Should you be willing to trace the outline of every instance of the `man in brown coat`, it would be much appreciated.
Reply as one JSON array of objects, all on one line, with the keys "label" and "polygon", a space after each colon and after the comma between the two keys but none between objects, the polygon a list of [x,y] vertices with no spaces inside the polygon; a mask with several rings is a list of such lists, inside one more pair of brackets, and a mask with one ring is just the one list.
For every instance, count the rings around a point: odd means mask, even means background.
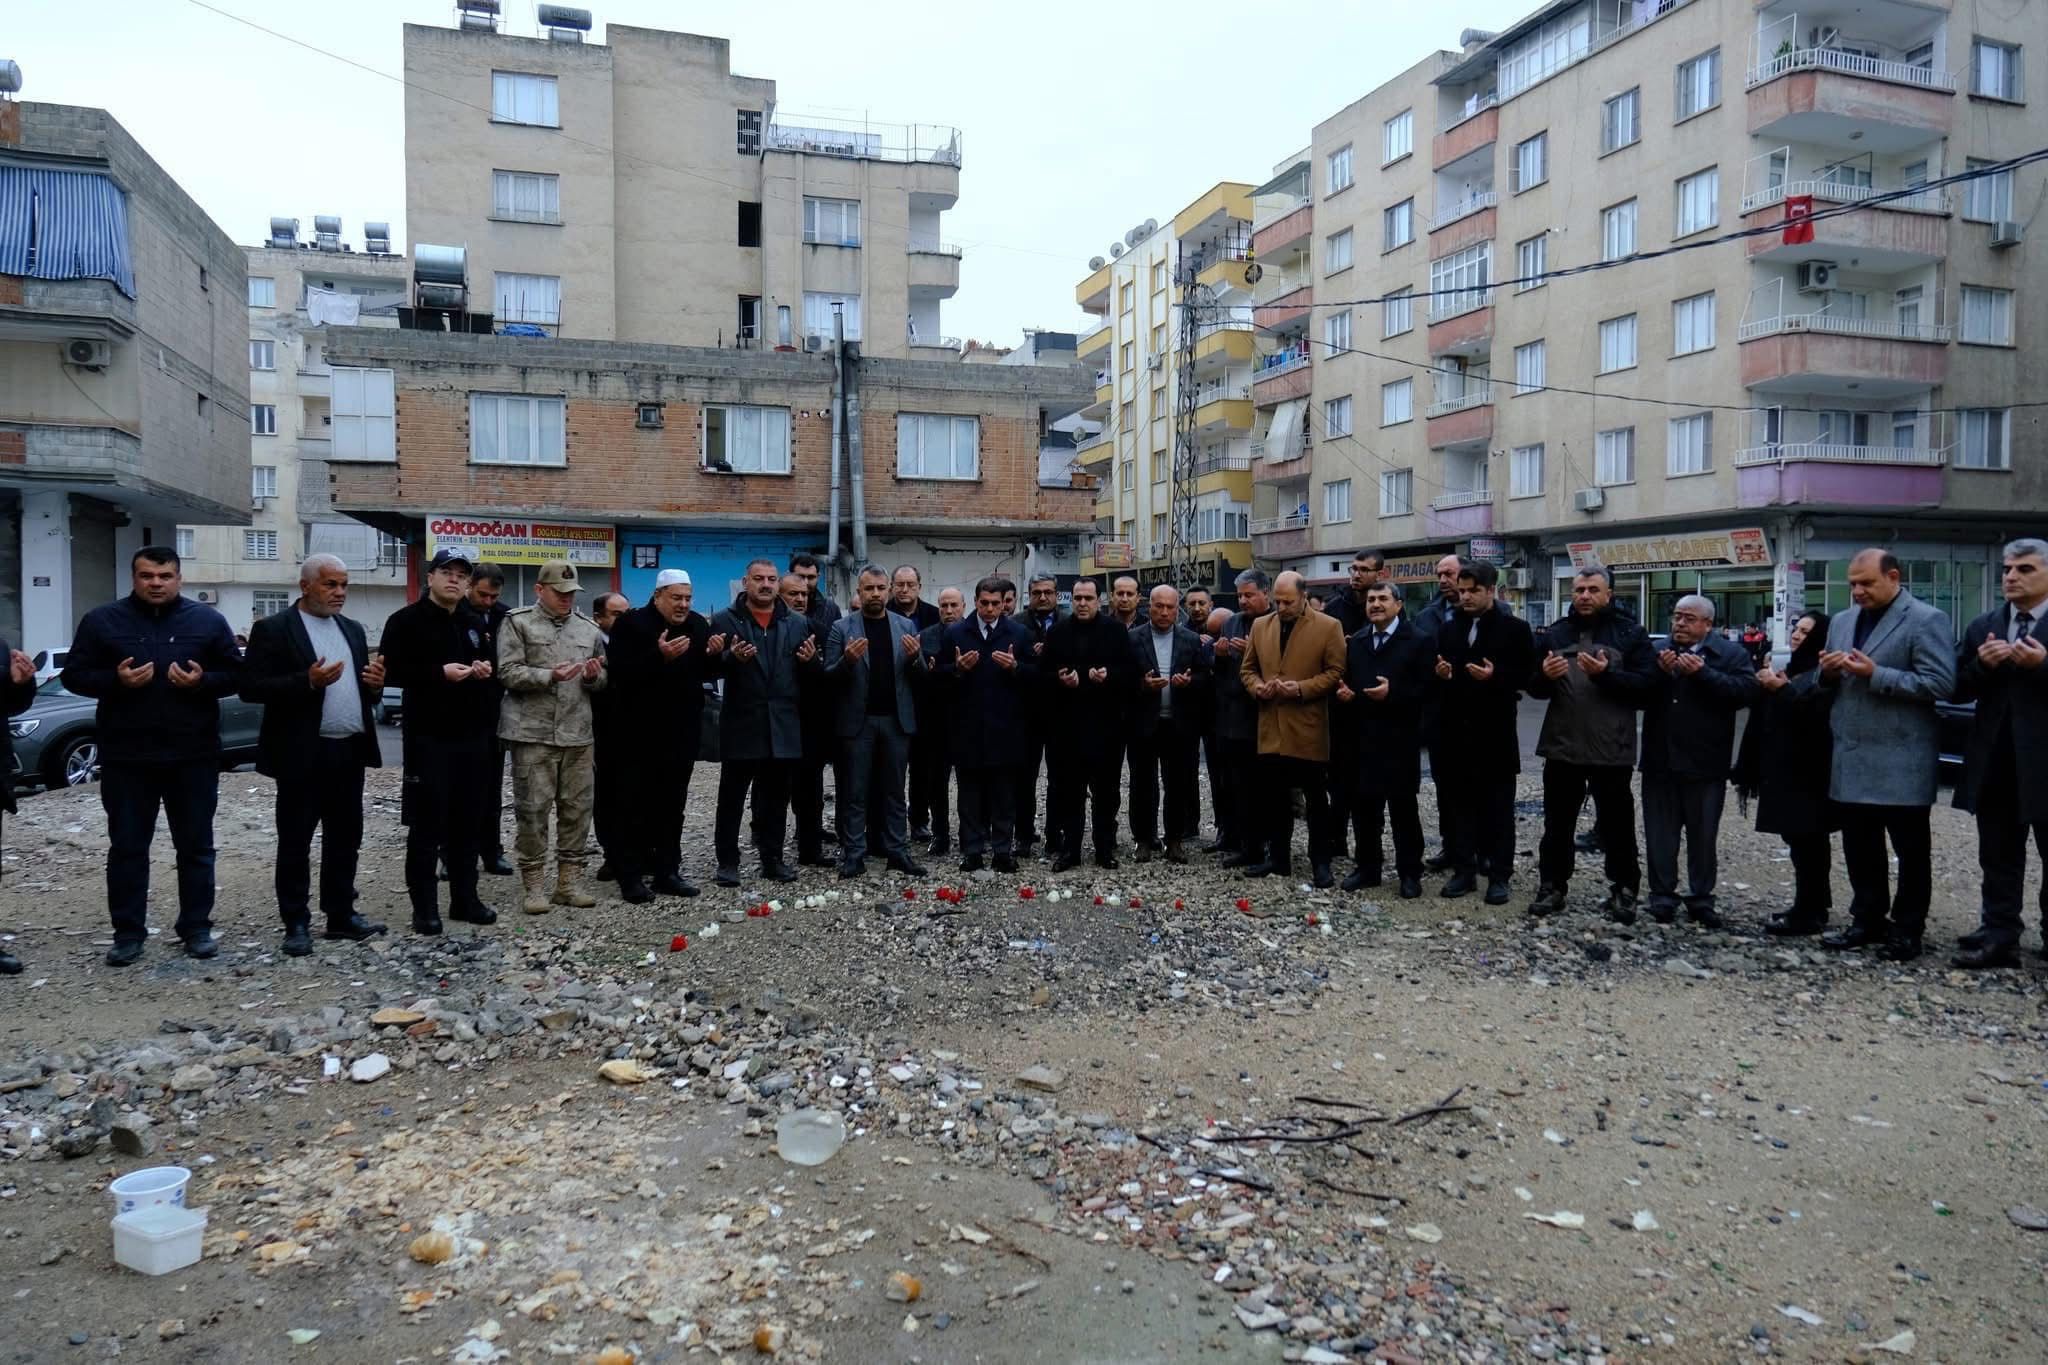
[{"label": "man in brown coat", "polygon": [[1333,837],[1327,807],[1327,771],[1330,760],[1328,701],[1346,667],[1346,646],[1341,625],[1333,617],[1308,610],[1303,578],[1289,571],[1276,579],[1272,595],[1275,611],[1254,623],[1240,671],[1244,688],[1257,702],[1261,804],[1267,820],[1265,860],[1246,869],[1248,876],[1291,875],[1292,789],[1301,790],[1307,815],[1310,859],[1317,888],[1335,885],[1331,869]]}]

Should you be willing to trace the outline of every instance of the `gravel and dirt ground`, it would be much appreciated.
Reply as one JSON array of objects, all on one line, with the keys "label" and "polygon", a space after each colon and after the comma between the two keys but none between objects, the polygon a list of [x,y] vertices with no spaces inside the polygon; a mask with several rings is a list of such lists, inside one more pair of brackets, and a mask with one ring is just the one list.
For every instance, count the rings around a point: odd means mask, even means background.
[{"label": "gravel and dirt ground", "polygon": [[[238,772],[223,777],[219,959],[193,963],[157,938],[139,968],[104,967],[103,818],[92,788],[35,795],[6,826],[4,920],[28,971],[0,983],[0,1358],[263,1362],[790,1359],[862,1361],[1555,1360],[2043,1361],[2048,1342],[2048,962],[1974,976],[1946,968],[1948,942],[1975,921],[1974,835],[1963,817],[1937,809],[1937,952],[1905,969],[1761,937],[1760,920],[1788,900],[1789,863],[1731,812],[1722,836],[1725,931],[1604,923],[1589,868],[1566,915],[1537,925],[1512,906],[1352,895],[1163,864],[973,880],[939,859],[916,885],[879,873],[629,907],[617,901],[425,940],[407,934],[282,958],[270,889],[270,783]],[[118,1173],[165,1161],[185,1165],[210,1222],[200,1263],[152,1280],[113,1263],[106,1184]],[[394,771],[372,774],[362,909],[403,929]],[[846,1144],[815,1168],[778,1156],[777,1121],[802,1108],[843,1117]],[[709,769],[697,773],[690,839],[708,834]],[[390,1065],[377,1080],[348,1079],[374,1053]],[[515,905],[510,880],[486,879],[501,911]],[[1523,802],[1521,848],[1534,846],[1536,808]],[[606,1061],[634,1062],[623,1085],[599,1077]]]}]

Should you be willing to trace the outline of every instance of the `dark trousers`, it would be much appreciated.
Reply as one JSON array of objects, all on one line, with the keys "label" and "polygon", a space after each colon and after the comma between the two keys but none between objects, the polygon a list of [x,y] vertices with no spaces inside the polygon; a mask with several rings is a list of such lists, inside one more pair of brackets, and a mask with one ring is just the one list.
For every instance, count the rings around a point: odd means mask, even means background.
[{"label": "dark trousers", "polygon": [[[1224,794],[1223,743],[1212,728],[1202,736],[1202,763],[1206,771],[1213,819],[1216,827],[1216,842],[1219,847],[1230,848],[1239,846],[1239,841]],[[1191,837],[1199,835],[1199,810],[1194,828],[1190,832]]]},{"label": "dark trousers", "polygon": [[834,768],[836,793],[842,773],[830,750],[837,744],[820,739],[816,743],[821,746],[814,753],[812,741],[806,740],[802,757],[786,766],[787,801],[794,818],[798,858],[804,860],[818,861],[823,858],[824,812],[823,777],[828,763]]},{"label": "dark trousers", "polygon": [[637,823],[630,814],[635,761],[630,743],[606,726],[593,746],[593,831],[605,856],[615,869],[634,860],[627,843],[637,834]]},{"label": "dark trousers", "polygon": [[950,843],[951,829],[951,782],[952,766],[949,745],[944,733],[927,736],[921,748],[913,744],[912,763],[922,769],[925,794],[929,804],[926,817],[936,846]]},{"label": "dark trousers", "polygon": [[1419,814],[1418,787],[1410,784],[1401,790],[1368,789],[1366,784],[1357,784],[1351,795],[1353,819],[1357,826],[1356,862],[1360,869],[1376,874],[1383,869],[1383,832],[1390,819],[1397,876],[1416,879],[1422,875],[1423,837]]},{"label": "dark trousers", "polygon": [[1090,809],[1093,849],[1098,856],[1114,856],[1117,841],[1116,824],[1120,800],[1121,761],[1116,745],[1080,743],[1069,740],[1056,740],[1048,745],[1046,754],[1049,771],[1048,842],[1055,851],[1081,856],[1085,804]]},{"label": "dark trousers", "polygon": [[1477,861],[1477,853],[1469,841],[1473,830],[1468,822],[1461,820],[1452,799],[1458,780],[1456,774],[1446,771],[1456,766],[1457,759],[1440,740],[1428,744],[1430,774],[1437,791],[1437,816],[1441,857],[1453,868],[1472,869]]},{"label": "dark trousers", "polygon": [[406,825],[405,881],[415,915],[438,914],[436,855],[446,864],[451,908],[476,904],[480,825],[475,808],[486,805],[493,813],[491,832],[496,835],[496,813],[501,799],[502,745],[489,737],[451,739],[410,733],[405,738],[401,817]]},{"label": "dark trousers", "polygon": [[1478,772],[1468,759],[1440,748],[1431,755],[1444,831],[1444,847],[1453,867],[1460,871],[1485,873],[1491,880],[1507,881],[1512,875],[1515,839],[1513,816],[1515,780],[1512,774]]},{"label": "dark trousers", "polygon": [[504,852],[502,833],[503,791],[506,750],[504,742],[493,737],[487,740],[488,751],[484,758],[485,771],[482,776],[487,790],[467,811],[473,824],[473,853],[479,857],[502,857]]},{"label": "dark trousers", "polygon": [[[1930,807],[1865,805],[1841,802],[1844,857],[1852,892],[1850,915],[1859,922],[1883,926],[1888,913],[1894,928],[1912,936],[1923,932],[1932,894]],[[1900,866],[1896,897],[1889,896],[1889,867],[1886,850],[1887,837]]]},{"label": "dark trousers", "polygon": [[895,716],[867,715],[859,735],[841,739],[841,769],[848,783],[839,798],[842,867],[864,859],[870,847],[868,828],[871,814],[879,813],[882,821],[881,844],[888,858],[909,861],[908,824],[905,779],[910,737]]},{"label": "dark trousers", "polygon": [[[1016,846],[1026,849],[1038,840],[1038,782],[1045,745],[1036,717],[1027,721],[1026,755],[1023,763],[1016,768],[1013,802]],[[1047,811],[1050,811],[1050,781],[1049,775]]]},{"label": "dark trousers", "polygon": [[2044,878],[2039,895],[2044,939],[2048,939],[2048,822],[2028,823],[2021,818],[2012,745],[1999,746],[1999,760],[1987,775],[1979,794],[1976,816],[1981,872],[1981,927],[1987,942],[1996,945],[2017,945],[2024,931],[2023,900],[2028,838],[2031,832],[2037,853],[2043,858]]},{"label": "dark trousers", "polygon": [[160,808],[164,812],[176,853],[179,910],[175,924],[178,937],[188,939],[210,929],[215,898],[213,825],[218,795],[219,763],[211,756],[192,760],[131,764],[104,762],[101,775],[101,796],[108,823],[109,850],[106,867],[108,907],[116,941],[142,941],[146,936],[150,849]]},{"label": "dark trousers", "polygon": [[721,762],[714,831],[715,854],[720,868],[737,868],[739,856],[738,841],[741,816],[752,791],[751,836],[764,867],[782,862],[793,771],[799,768],[801,761],[768,759],[760,760],[729,759]]},{"label": "dark trousers", "polygon": [[1549,758],[1542,767],[1544,828],[1539,850],[1539,880],[1542,885],[1563,889],[1575,870],[1577,821],[1588,791],[1594,801],[1596,831],[1604,858],[1606,880],[1633,893],[1640,890],[1641,880],[1631,788],[1631,770],[1625,766],[1588,766]]},{"label": "dark trousers", "polygon": [[1150,735],[1132,732],[1129,739],[1131,779],[1130,818],[1132,832],[1139,845],[1158,846],[1162,814],[1161,805],[1162,784],[1164,792],[1163,821],[1167,839],[1179,843],[1198,805],[1196,757],[1198,736],[1178,715],[1160,717]]},{"label": "dark trousers", "polygon": [[997,856],[1014,855],[1014,808],[1016,777],[1014,765],[958,768],[960,841],[961,852],[967,857],[980,857],[992,852]]},{"label": "dark trousers", "polygon": [[1234,849],[1249,852],[1261,852],[1265,835],[1264,824],[1258,814],[1258,757],[1255,737],[1219,736],[1218,745],[1223,773],[1223,790],[1217,806],[1220,831],[1228,814],[1228,841]]},{"label": "dark trousers", "polygon": [[1310,760],[1264,753],[1258,755],[1259,794],[1257,799],[1263,811],[1266,850],[1273,862],[1284,865],[1290,862],[1294,820],[1290,793],[1297,788],[1302,792],[1306,814],[1310,863],[1314,865],[1331,861],[1334,842],[1330,834],[1328,802],[1328,765]]},{"label": "dark trousers", "polygon": [[1650,907],[1674,909],[1681,903],[1677,890],[1679,844],[1682,836],[1685,845],[1687,888],[1683,903],[1691,911],[1712,911],[1717,877],[1717,836],[1727,791],[1726,779],[1694,779],[1645,772],[1642,783],[1643,820]]},{"label": "dark trousers", "polygon": [[1341,725],[1333,718],[1331,724],[1331,763],[1328,770],[1329,819],[1333,851],[1340,856],[1347,852],[1348,843],[1357,834],[1353,803],[1356,784],[1355,774],[1358,761],[1358,745],[1354,724],[1348,717]]},{"label": "dark trousers", "polygon": [[275,888],[280,915],[286,925],[309,924],[311,887],[310,851],[315,828],[321,831],[320,909],[330,923],[349,917],[356,899],[355,882],[363,830],[364,766],[358,739],[319,739],[310,768],[279,777],[276,786],[275,814],[278,836]]},{"label": "dark trousers", "polygon": [[[629,754],[624,761],[620,848],[607,853],[622,878],[681,874],[681,841],[688,790],[694,769],[694,758],[687,754],[672,756],[653,751]],[[696,724],[682,727],[692,737],[698,732]],[[603,756],[598,759],[598,777],[603,782]]]},{"label": "dark trousers", "polygon": [[1826,831],[1785,837],[1794,873],[1795,891],[1792,909],[1793,914],[1825,918],[1832,908],[1831,872],[1832,856],[1831,836]]},{"label": "dark trousers", "polygon": [[928,830],[931,824],[932,802],[930,789],[932,784],[931,761],[928,752],[934,741],[921,732],[910,737],[908,765],[908,809],[912,831]]}]

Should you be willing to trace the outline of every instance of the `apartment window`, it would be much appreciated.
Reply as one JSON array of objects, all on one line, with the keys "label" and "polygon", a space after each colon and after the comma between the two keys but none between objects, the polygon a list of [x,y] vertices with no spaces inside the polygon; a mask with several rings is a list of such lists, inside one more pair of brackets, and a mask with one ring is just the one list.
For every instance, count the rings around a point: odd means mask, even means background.
[{"label": "apartment window", "polygon": [[1543,467],[1544,445],[1536,444],[1511,448],[1510,454],[1510,498],[1517,498],[1541,496],[1544,490],[1544,474]]},{"label": "apartment window", "polygon": [[279,559],[279,533],[275,530],[252,530],[244,530],[244,559],[254,561],[275,561]]},{"label": "apartment window", "polygon": [[1163,484],[1167,481],[1170,470],[1168,452],[1162,449],[1152,451],[1150,463],[1151,482],[1156,485]]},{"label": "apartment window", "polygon": [[736,109],[736,154],[744,156],[759,156],[761,149],[763,111],[756,109]]},{"label": "apartment window", "polygon": [[1430,284],[1433,296],[1431,310],[1435,317],[1447,317],[1487,305],[1490,301],[1491,242],[1478,244],[1430,262]]},{"label": "apartment window", "polygon": [[1409,421],[1413,415],[1413,377],[1407,377],[1382,385],[1382,426],[1389,426]]},{"label": "apartment window", "polygon": [[1703,413],[1668,420],[1667,429],[1667,475],[1673,477],[1706,473],[1711,468],[1711,431],[1712,413]]},{"label": "apartment window", "polygon": [[2018,101],[2023,98],[2021,58],[2021,47],[1979,37],[1974,40],[1972,49],[1971,94],[2009,101]]},{"label": "apartment window", "polygon": [[861,296],[807,291],[804,295],[803,324],[806,334],[830,338],[834,335],[834,308],[838,309],[845,339],[857,341],[862,337]]},{"label": "apartment window", "polygon": [[1331,274],[1351,268],[1353,262],[1353,231],[1348,228],[1325,237],[1325,274]]},{"label": "apartment window", "polygon": [[808,243],[855,247],[860,245],[860,200],[804,197],[804,240]]},{"label": "apartment window", "polygon": [[1915,285],[1896,290],[1894,297],[1894,319],[1903,334],[1910,334],[1920,324],[1923,293],[1923,286]]},{"label": "apartment window", "polygon": [[1707,292],[1673,301],[1673,355],[1680,356],[1711,348],[1714,344],[1715,320],[1715,293]]},{"label": "apartment window", "polygon": [[1166,393],[1163,387],[1153,389],[1151,393],[1150,408],[1150,416],[1152,420],[1157,421],[1166,417]]},{"label": "apartment window", "polygon": [[761,296],[739,295],[736,299],[736,321],[737,335],[745,341],[758,341],[761,336]]},{"label": "apartment window", "polygon": [[1414,241],[1413,208],[1413,199],[1411,198],[1383,210],[1383,250],[1392,250]]},{"label": "apartment window", "polygon": [[195,558],[195,530],[190,527],[176,527],[174,548],[181,560]]},{"label": "apartment window", "polygon": [[[1968,220],[1994,222],[2011,219],[2013,211],[2013,173],[2010,168],[1991,174],[1983,174],[1964,182],[1964,201],[1963,216]],[[1967,158],[1966,169],[1977,173],[1996,163],[1985,159]]]},{"label": "apartment window", "polygon": [[1637,362],[1637,338],[1636,315],[1630,315],[1602,321],[1599,325],[1600,357],[1600,372],[1605,373],[1634,367]]},{"label": "apartment window", "polygon": [[1413,110],[1405,110],[1386,121],[1383,126],[1383,163],[1390,163],[1411,154],[1413,149]]},{"label": "apartment window", "polygon": [[1718,168],[1714,167],[1680,179],[1675,184],[1676,202],[1673,237],[1682,237],[1714,226],[1718,220]]},{"label": "apartment window", "polygon": [[1596,483],[1604,486],[1633,483],[1635,479],[1635,431],[1633,426],[1597,432],[1596,437],[1595,470]]},{"label": "apartment window", "polygon": [[898,444],[898,477],[907,478],[972,480],[979,477],[978,452],[979,421],[977,417],[930,414],[899,413],[897,420]]},{"label": "apartment window", "polygon": [[1612,261],[1631,255],[1636,251],[1637,200],[1631,199],[1603,210],[1601,215],[1602,233],[1602,259]]},{"label": "apartment window", "polygon": [[336,366],[332,372],[332,400],[331,459],[361,461],[389,461],[395,459],[395,378],[393,370]]},{"label": "apartment window", "polygon": [[1155,555],[1163,554],[1167,547],[1168,537],[1168,519],[1166,513],[1155,513],[1152,518],[1151,535]]},{"label": "apartment window", "polygon": [[247,280],[248,296],[248,305],[252,307],[274,308],[276,303],[275,278],[250,276]]},{"label": "apartment window", "polygon": [[1136,427],[1136,407],[1134,401],[1127,400],[1120,405],[1118,431],[1127,434],[1134,432]]},{"label": "apartment window", "polygon": [[1516,255],[1517,293],[1526,292],[1541,287],[1545,282],[1543,277],[1547,269],[1547,235],[1539,235],[1516,243]]},{"label": "apartment window", "polygon": [[1379,478],[1379,516],[1386,517],[1409,515],[1413,509],[1412,486],[1412,470],[1389,470],[1382,472]]},{"label": "apartment window", "polygon": [[275,436],[277,432],[277,407],[272,404],[252,404],[249,410],[251,431],[252,435],[267,436]]},{"label": "apartment window", "polygon": [[278,614],[291,605],[291,594],[281,590],[257,589],[252,594],[252,610],[255,618],[262,619]]},{"label": "apartment window", "polygon": [[1324,400],[1325,434],[1330,437],[1348,436],[1352,430],[1352,400],[1349,394]]},{"label": "apartment window", "polygon": [[1119,345],[1119,373],[1128,373],[1134,369],[1136,357],[1135,341],[1125,341]]},{"label": "apartment window", "polygon": [[1898,175],[1901,188],[1912,189],[1924,186],[1927,182],[1929,170],[1929,163],[1925,158],[1903,165]]},{"label": "apartment window", "polygon": [[253,371],[275,371],[275,341],[252,339],[249,344],[249,368]]},{"label": "apartment window", "polygon": [[1226,491],[1201,496],[1196,503],[1196,543],[1205,545],[1223,542],[1247,540],[1249,536],[1250,504],[1233,499]]},{"label": "apartment window", "polygon": [[1135,302],[1135,284],[1126,280],[1120,287],[1119,294],[1119,311],[1125,313],[1134,312]]},{"label": "apartment window", "polygon": [[1167,285],[1167,268],[1165,262],[1160,261],[1152,263],[1150,275],[1151,292],[1158,293],[1164,291]]},{"label": "apartment window", "polygon": [[1542,338],[1514,347],[1514,358],[1517,396],[1540,391],[1546,384],[1547,360],[1546,343]]},{"label": "apartment window", "polygon": [[759,248],[762,243],[762,203],[740,200],[737,204],[737,235],[736,244],[741,247]]},{"label": "apartment window", "polygon": [[501,272],[494,272],[496,321],[559,326],[560,321],[561,277]]},{"label": "apartment window", "polygon": [[1405,288],[1382,299],[1383,337],[1389,338],[1413,330],[1413,288]]},{"label": "apartment window", "polygon": [[1540,132],[1515,145],[1512,189],[1518,194],[1547,181],[1547,132]]},{"label": "apartment window", "polygon": [[1866,447],[1871,444],[1871,413],[1846,410],[1823,410],[1817,414],[1816,443],[1822,446]]},{"label": "apartment window", "polygon": [[1135,486],[1135,458],[1125,458],[1120,465],[1120,484],[1122,491],[1128,492],[1133,490]]},{"label": "apartment window", "polygon": [[1352,518],[1351,503],[1351,481],[1346,479],[1325,483],[1324,488],[1325,497],[1323,523],[1349,522]]},{"label": "apartment window", "polygon": [[1640,87],[1629,90],[1604,101],[1602,111],[1601,150],[1603,154],[1634,144],[1640,139]]},{"label": "apartment window", "polygon": [[2013,341],[2012,325],[2013,290],[1977,287],[1964,285],[1961,290],[1961,321],[1959,339],[1964,342],[2009,346]]},{"label": "apartment window", "polygon": [[720,471],[741,474],[787,474],[791,472],[790,409],[779,407],[730,405],[706,405],[703,415],[703,448],[705,465],[712,467],[724,466]]},{"label": "apartment window", "polygon": [[1919,431],[1919,414],[1913,410],[1905,410],[1892,413],[1892,445],[1894,449],[1908,450],[1917,448]]},{"label": "apartment window", "polygon": [[1332,355],[1340,354],[1349,349],[1352,341],[1352,313],[1347,309],[1326,315],[1323,321],[1323,336],[1326,353]]},{"label": "apartment window", "polygon": [[560,223],[559,176],[550,174],[495,170],[493,174],[493,217],[534,223]]},{"label": "apartment window", "polygon": [[253,465],[251,471],[251,498],[275,498],[277,494],[277,468],[272,465]]},{"label": "apartment window", "polygon": [[1353,183],[1353,149],[1349,144],[1328,154],[1326,161],[1326,193],[1332,194],[1350,187]]},{"label": "apartment window", "polygon": [[1151,349],[1150,354],[1155,356],[1163,354],[1167,348],[1165,323],[1154,324],[1151,333]]},{"label": "apartment window", "polygon": [[1965,409],[1960,412],[1961,439],[1956,462],[1959,468],[2003,470],[2010,468],[2010,415],[2007,409]]},{"label": "apartment window", "polygon": [[1720,99],[1720,51],[1716,49],[1678,65],[1676,72],[1676,121],[1682,121],[1717,105]]},{"label": "apartment window", "polygon": [[563,398],[473,393],[470,397],[470,459],[476,463],[544,465],[565,465],[564,416],[565,404]]},{"label": "apartment window", "polygon": [[548,75],[493,71],[493,121],[548,127],[560,127],[556,77]]}]

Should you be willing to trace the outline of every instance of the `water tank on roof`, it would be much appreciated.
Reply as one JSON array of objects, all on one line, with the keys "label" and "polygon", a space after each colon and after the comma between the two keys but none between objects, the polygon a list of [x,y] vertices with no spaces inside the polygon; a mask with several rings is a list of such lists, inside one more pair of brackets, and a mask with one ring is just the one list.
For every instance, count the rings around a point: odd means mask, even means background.
[{"label": "water tank on roof", "polygon": [[295,218],[279,217],[271,217],[268,245],[274,248],[290,249],[296,246],[299,227],[299,220]]},{"label": "water tank on roof", "polygon": [[548,36],[557,41],[581,42],[592,27],[592,16],[589,10],[553,4],[540,4],[537,10],[537,21],[542,28],[548,31]]},{"label": "water tank on roof", "polygon": [[466,247],[417,244],[413,250],[415,279],[423,283],[466,285]]},{"label": "water tank on roof", "polygon": [[389,224],[381,222],[366,222],[364,226],[366,252],[374,254],[389,254],[391,250],[391,237]]},{"label": "water tank on roof", "polygon": [[338,251],[340,247],[341,220],[339,216],[323,215],[316,215],[314,220],[315,238],[317,249]]}]

